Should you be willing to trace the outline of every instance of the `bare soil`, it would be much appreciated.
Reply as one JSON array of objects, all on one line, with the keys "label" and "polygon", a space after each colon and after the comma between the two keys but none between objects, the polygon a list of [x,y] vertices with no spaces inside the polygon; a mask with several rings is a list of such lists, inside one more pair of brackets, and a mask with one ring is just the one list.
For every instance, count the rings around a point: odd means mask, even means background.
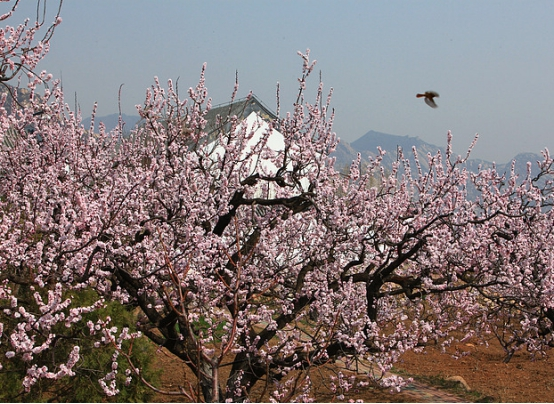
[{"label": "bare soil", "polygon": [[[503,363],[504,353],[499,345],[493,341],[488,347],[466,343],[460,343],[449,348],[446,353],[441,353],[438,347],[430,347],[423,353],[406,353],[392,371],[405,377],[414,377],[414,382],[397,394],[370,385],[362,388],[356,387],[344,394],[344,401],[353,400],[362,400],[366,402],[554,402],[554,361],[549,357],[531,360],[528,354],[524,352],[514,355],[509,363]],[[156,364],[162,372],[161,377],[162,384],[161,389],[174,391],[194,380],[185,365],[162,350],[158,350]],[[328,384],[328,376],[336,373],[339,365],[331,365],[312,372],[310,376],[313,384],[317,402],[338,402],[337,394],[331,391]],[[153,400],[157,402],[187,402],[186,398],[181,395],[174,396],[157,394]],[[471,391],[466,390],[458,383],[446,381],[450,376],[459,376],[466,382]],[[251,401],[269,401],[267,394],[260,396],[262,388],[258,388],[253,394]],[[457,360],[452,356],[457,350],[466,353]],[[358,377],[363,381],[363,376]]]},{"label": "bare soil", "polygon": [[[435,382],[438,378],[445,379],[451,376],[461,376],[467,383],[476,396],[474,401],[515,402],[554,402],[554,359],[550,356],[532,360],[527,352],[516,353],[508,363],[503,363],[505,353],[497,342],[492,341],[489,347],[463,343],[455,345],[448,349],[447,354],[441,354],[438,349],[429,349],[427,353],[417,354],[410,352],[403,355],[401,362],[396,365],[396,369],[405,371],[411,374],[418,375],[420,380],[429,380],[430,376]],[[452,356],[458,350],[467,354],[457,359]]]}]

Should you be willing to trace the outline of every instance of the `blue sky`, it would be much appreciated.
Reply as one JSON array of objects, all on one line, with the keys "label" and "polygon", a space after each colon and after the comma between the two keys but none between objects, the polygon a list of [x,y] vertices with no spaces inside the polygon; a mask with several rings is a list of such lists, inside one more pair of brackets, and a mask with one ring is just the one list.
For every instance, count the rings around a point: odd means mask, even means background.
[{"label": "blue sky", "polygon": [[[476,132],[481,136],[472,156],[503,163],[520,152],[538,152],[546,146],[554,153],[554,1],[433,0],[423,1],[339,1],[228,1],[65,0],[62,11],[63,22],[56,31],[49,54],[39,67],[63,79],[67,102],[74,106],[75,93],[85,117],[95,101],[99,103],[99,116],[118,112],[117,97],[119,85],[123,84],[122,107],[124,113],[135,114],[135,106],[143,101],[146,89],[157,75],[162,82],[179,78],[179,87],[183,93],[197,82],[202,64],[207,61],[206,83],[214,104],[227,102],[232,94],[236,69],[239,75],[239,96],[244,96],[251,90],[274,110],[276,82],[281,84],[281,111],[290,110],[295,97],[302,62],[295,52],[310,49],[312,58],[318,61],[310,89],[315,90],[320,70],[326,88],[334,88],[333,105],[336,111],[335,130],[341,139],[351,142],[371,130],[400,135],[418,136],[425,141],[444,146],[448,129],[453,131],[455,153],[464,154]],[[439,92],[438,109],[430,108],[414,94],[429,90]],[[36,2],[25,0],[11,24],[26,16],[34,17]],[[57,6],[56,1],[48,0],[48,10],[53,13]]]}]

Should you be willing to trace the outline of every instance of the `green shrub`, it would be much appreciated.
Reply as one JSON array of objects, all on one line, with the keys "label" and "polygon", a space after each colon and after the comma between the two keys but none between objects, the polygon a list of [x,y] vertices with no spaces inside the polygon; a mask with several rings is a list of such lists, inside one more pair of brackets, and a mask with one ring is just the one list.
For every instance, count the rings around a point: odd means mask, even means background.
[{"label": "green shrub", "polygon": [[[61,324],[56,325],[54,331],[58,337],[50,348],[34,357],[33,363],[39,366],[48,366],[50,371],[57,371],[53,368],[53,363],[63,362],[76,344],[80,346],[80,360],[73,369],[76,374],[72,377],[65,377],[59,380],[42,379],[32,386],[30,392],[25,392],[22,385],[29,365],[17,356],[7,361],[5,354],[11,348],[7,339],[9,331],[17,322],[11,317],[0,311],[0,321],[5,325],[0,346],[0,355],[3,368],[0,371],[0,402],[146,402],[153,397],[153,391],[134,376],[129,385],[125,385],[125,370],[130,367],[122,354],[118,358],[117,385],[120,391],[118,395],[107,398],[98,381],[111,370],[114,347],[110,345],[95,347],[97,336],[91,336],[86,322],[112,317],[111,324],[119,328],[129,327],[131,333],[135,331],[136,316],[132,307],[123,305],[118,302],[108,302],[105,308],[88,314],[84,314],[82,319],[70,329]],[[155,349],[145,337],[133,341],[131,357],[135,366],[141,369],[144,377],[151,383],[156,385],[160,375],[152,369],[151,363]],[[86,306],[92,304],[99,296],[92,290],[78,292],[72,291],[72,306]],[[33,297],[21,287],[17,292],[18,300],[28,302],[28,311],[33,313]],[[124,341],[122,348],[126,353],[129,348],[131,341]]]}]

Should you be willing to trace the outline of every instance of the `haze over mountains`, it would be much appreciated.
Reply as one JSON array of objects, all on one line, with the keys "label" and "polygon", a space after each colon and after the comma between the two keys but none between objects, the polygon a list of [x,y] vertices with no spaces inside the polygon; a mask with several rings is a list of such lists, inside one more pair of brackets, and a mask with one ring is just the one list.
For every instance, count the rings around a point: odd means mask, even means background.
[{"label": "haze over mountains", "polygon": [[[415,145],[422,168],[428,168],[427,159],[427,154],[435,155],[439,149],[444,157],[445,155],[445,146],[439,146],[432,144],[426,142],[417,137],[401,136],[383,133],[371,130],[355,141],[349,144],[341,141],[335,152],[337,159],[337,167],[349,166],[358,153],[360,153],[363,161],[367,161],[368,156],[376,156],[379,147],[387,152],[383,159],[383,164],[385,168],[391,168],[392,164],[397,158],[400,148],[405,156],[409,159],[411,168],[415,168],[415,158],[412,150]],[[499,173],[509,173],[513,159],[516,161],[515,171],[521,176],[525,176],[527,172],[527,162],[532,162],[532,174],[535,175],[539,172],[536,162],[542,160],[542,156],[535,153],[519,153],[509,161],[504,163],[496,163],[496,168]],[[469,158],[465,164],[469,171],[477,172],[479,167],[484,168],[491,168],[494,163],[489,161]],[[468,150],[461,152],[454,150],[453,154],[454,158],[461,154],[464,158]]]},{"label": "haze over mountains", "polygon": [[[438,146],[424,141],[418,137],[400,136],[371,130],[353,142],[349,143],[341,140],[334,154],[336,161],[335,168],[340,169],[348,168],[359,152],[363,162],[369,162],[369,156],[376,156],[378,146],[387,151],[382,163],[386,169],[390,169],[397,158],[397,150],[402,149],[405,157],[409,158],[411,167],[415,169],[415,164],[412,147],[416,147],[422,168],[427,168],[427,153],[434,155],[439,150],[445,156],[445,146]],[[533,174],[539,173],[536,162],[542,160],[542,156],[535,153],[520,153],[507,162],[496,164],[496,168],[499,173],[510,172],[512,161],[516,160],[516,172],[521,176],[526,176],[527,162],[531,162]],[[109,131],[118,125],[119,114],[113,114],[107,116],[97,117],[95,127],[98,128],[98,123],[103,122]],[[493,167],[493,162],[477,159],[468,159],[466,165],[470,171],[476,172],[479,166],[486,168]],[[140,119],[140,116],[132,116],[123,114],[122,118],[125,123],[124,130],[131,130]],[[90,117],[83,120],[84,127],[90,126]],[[461,152],[454,150],[454,156],[460,154],[465,157],[467,150]]]}]

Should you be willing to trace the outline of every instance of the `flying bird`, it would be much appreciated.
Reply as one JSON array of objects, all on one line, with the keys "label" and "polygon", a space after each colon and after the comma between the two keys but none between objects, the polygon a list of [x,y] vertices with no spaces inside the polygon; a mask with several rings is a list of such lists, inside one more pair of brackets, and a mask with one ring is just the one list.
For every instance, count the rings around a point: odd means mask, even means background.
[{"label": "flying bird", "polygon": [[437,108],[437,106],[434,100],[434,97],[439,97],[439,93],[432,91],[428,91],[422,94],[416,94],[416,98],[420,98],[424,97],[425,99],[425,103],[431,107],[433,108]]}]

